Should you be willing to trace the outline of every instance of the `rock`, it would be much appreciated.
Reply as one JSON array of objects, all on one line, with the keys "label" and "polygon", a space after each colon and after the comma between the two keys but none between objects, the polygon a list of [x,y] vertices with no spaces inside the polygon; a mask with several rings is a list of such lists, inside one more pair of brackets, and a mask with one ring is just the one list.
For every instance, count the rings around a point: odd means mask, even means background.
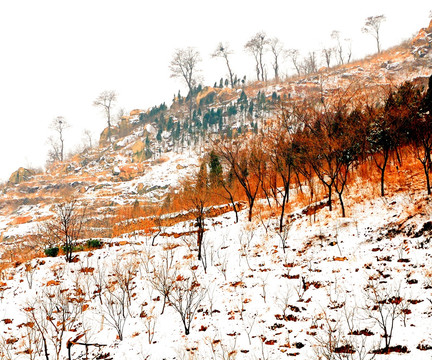
[{"label": "rock", "polygon": [[202,91],[198,93],[196,97],[196,101],[197,105],[200,105],[200,103],[207,104],[213,103],[216,96],[217,96],[217,92],[216,89],[206,86]]},{"label": "rock", "polygon": [[[108,127],[104,129],[100,135],[100,138],[99,143],[101,146],[105,146],[109,145],[108,132]],[[113,141],[116,136],[117,138],[119,129],[116,127],[111,126],[111,140]]]},{"label": "rock", "polygon": [[134,163],[141,162],[151,157],[152,154],[150,150],[147,150],[144,142],[140,140],[137,140],[133,145],[131,149],[133,154],[132,156],[132,160]]},{"label": "rock", "polygon": [[401,68],[401,66],[399,62],[394,62],[396,63],[389,63],[386,68],[387,70],[396,71],[400,70]]},{"label": "rock", "polygon": [[131,131],[131,126],[129,121],[129,117],[123,117],[119,123],[118,126],[118,132],[119,138],[122,138],[128,135]]},{"label": "rock", "polygon": [[121,172],[119,167],[117,166],[116,165],[113,169],[113,175],[117,176],[120,175]]},{"label": "rock", "polygon": [[22,182],[27,181],[34,175],[35,175],[34,171],[21,167],[18,170],[13,173],[12,174],[9,179],[8,184],[18,184]]},{"label": "rock", "polygon": [[143,110],[137,109],[133,109],[135,110],[130,111],[130,115],[131,117],[134,116],[139,116],[142,111]]},{"label": "rock", "polygon": [[143,183],[139,183],[137,186],[137,189],[136,190],[139,195],[143,195],[145,192],[145,188]]},{"label": "rock", "polygon": [[432,20],[427,28],[422,28],[419,32],[414,38],[411,43],[412,47],[411,52],[415,57],[419,57],[419,58],[423,57],[429,53],[432,46]]},{"label": "rock", "polygon": [[131,149],[133,154],[132,157],[132,161],[135,162],[140,162],[144,160],[145,160],[145,145],[143,141],[139,140],[133,144]]}]

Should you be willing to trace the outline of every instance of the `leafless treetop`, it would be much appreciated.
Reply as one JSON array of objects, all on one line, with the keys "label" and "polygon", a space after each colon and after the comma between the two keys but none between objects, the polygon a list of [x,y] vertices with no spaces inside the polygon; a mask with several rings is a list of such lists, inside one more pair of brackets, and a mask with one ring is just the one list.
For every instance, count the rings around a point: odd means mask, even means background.
[{"label": "leafless treetop", "polygon": [[365,33],[372,35],[376,40],[378,53],[382,52],[381,51],[380,42],[380,36],[379,32],[380,32],[381,23],[386,19],[384,15],[380,15],[376,16],[371,16],[367,18],[366,18],[364,27],[362,28],[362,32]]},{"label": "leafless treetop", "polygon": [[171,77],[175,78],[179,78],[183,79],[186,83],[191,93],[197,82],[196,76],[198,72],[198,65],[201,61],[201,57],[199,52],[191,47],[189,47],[185,49],[177,49],[174,54],[169,66],[171,73]]}]

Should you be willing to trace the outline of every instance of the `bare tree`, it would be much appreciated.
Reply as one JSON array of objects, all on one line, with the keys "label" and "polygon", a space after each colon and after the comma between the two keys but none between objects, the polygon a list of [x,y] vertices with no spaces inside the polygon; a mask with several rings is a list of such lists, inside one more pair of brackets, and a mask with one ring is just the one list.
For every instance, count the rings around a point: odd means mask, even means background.
[{"label": "bare tree", "polygon": [[229,56],[233,53],[230,49],[228,44],[223,44],[221,41],[217,46],[216,50],[215,50],[211,56],[214,57],[219,57],[224,58],[227,66],[230,78],[231,87],[234,88],[234,75],[231,69],[229,61]]},{"label": "bare tree", "polygon": [[54,218],[44,223],[40,228],[43,237],[49,238],[56,243],[63,246],[67,262],[71,262],[73,249],[81,233],[85,217],[85,207],[79,208],[76,200],[65,202],[55,205],[55,214]]},{"label": "bare tree", "polygon": [[89,149],[93,147],[93,137],[91,132],[89,129],[85,129],[83,132],[83,139],[84,147],[85,149]]},{"label": "bare tree", "polygon": [[349,38],[345,38],[344,40],[346,44],[346,61],[348,64],[351,60],[352,56],[352,40]]},{"label": "bare tree", "polygon": [[192,94],[193,90],[197,83],[198,64],[201,62],[201,57],[198,51],[191,47],[184,49],[177,49],[174,54],[169,66],[171,73],[171,78],[179,78],[183,79],[188,87],[190,93]]},{"label": "bare tree", "polygon": [[249,208],[248,221],[252,221],[252,213],[254,204],[263,179],[265,164],[265,154],[262,148],[262,137],[256,137],[246,144],[245,142],[227,143],[228,142],[217,144],[215,151],[226,164],[236,178],[243,189],[248,201]]},{"label": "bare tree", "polygon": [[377,16],[371,16],[366,18],[364,27],[362,28],[362,32],[371,35],[375,38],[376,42],[378,55],[381,51],[380,35],[380,31],[381,23],[386,19],[384,15],[379,15]]},{"label": "bare tree", "polygon": [[205,208],[210,205],[209,202],[211,198],[211,194],[208,182],[207,166],[205,162],[200,165],[200,170],[196,173],[192,179],[188,179],[183,182],[183,202],[188,205],[195,218],[195,223],[197,230],[198,261],[203,259],[201,257],[202,253],[202,247],[204,239],[206,211],[210,210]]},{"label": "bare tree", "polygon": [[276,37],[273,38],[269,40],[269,44],[271,51],[273,55],[273,63],[272,65],[274,70],[275,76],[275,80],[279,82],[279,59],[284,50],[283,43]]},{"label": "bare tree", "polygon": [[322,54],[324,58],[327,68],[330,68],[331,59],[333,55],[335,52],[335,48],[333,47],[329,47],[327,48],[323,48],[322,50]]},{"label": "bare tree", "polygon": [[112,133],[111,131],[112,113],[112,109],[117,100],[117,95],[115,91],[111,90],[107,90],[105,91],[104,91],[94,100],[93,105],[102,109],[102,110],[105,114],[107,119],[108,131],[108,138],[111,143],[111,137]]},{"label": "bare tree", "polygon": [[318,71],[318,66],[315,52],[313,51],[312,50],[304,60],[302,65],[304,73],[306,74],[310,74],[314,73]]},{"label": "bare tree", "polygon": [[49,138],[49,142],[51,146],[50,155],[51,160],[55,161],[59,161],[63,162],[64,158],[64,131],[71,126],[66,121],[63,116],[58,116],[50,123],[50,129],[54,130],[57,134],[55,139],[51,137]]},{"label": "bare tree", "polygon": [[245,50],[253,55],[255,59],[256,63],[257,80],[265,81],[265,69],[263,61],[263,57],[265,50],[265,48],[268,43],[267,35],[263,32],[258,32],[255,36],[250,39],[245,45]]},{"label": "bare tree", "polygon": [[201,57],[199,52],[191,47],[184,49],[177,49],[174,54],[169,66],[171,73],[170,77],[175,78],[179,78],[184,80],[189,90],[189,118],[192,118],[192,108],[193,104],[192,100],[192,96],[194,88],[198,82],[198,77],[197,77],[199,70],[198,66],[201,61]]},{"label": "bare tree", "polygon": [[335,51],[335,55],[337,59],[339,65],[344,64],[344,52],[342,43],[341,38],[341,32],[336,30],[334,30],[331,34],[331,38],[336,41]]},{"label": "bare tree", "polygon": [[289,49],[288,51],[287,49],[286,56],[288,56],[290,58],[296,70],[298,75],[301,75],[301,67],[299,63],[299,51],[296,49]]}]

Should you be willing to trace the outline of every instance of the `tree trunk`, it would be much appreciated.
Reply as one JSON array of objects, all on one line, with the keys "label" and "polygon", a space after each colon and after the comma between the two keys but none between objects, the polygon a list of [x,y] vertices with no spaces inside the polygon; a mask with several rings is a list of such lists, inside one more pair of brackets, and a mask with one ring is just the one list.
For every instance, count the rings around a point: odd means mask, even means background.
[{"label": "tree trunk", "polygon": [[283,220],[285,211],[285,207],[287,195],[287,192],[285,192],[285,193],[282,200],[281,211],[280,219],[279,224],[279,232],[282,232],[283,230]]},{"label": "tree trunk", "polygon": [[384,186],[385,180],[385,172],[387,161],[387,157],[384,162],[383,167],[381,169],[381,196],[384,197],[385,195],[385,190]]},{"label": "tree trunk", "polygon": [[328,185],[326,183],[326,185],[328,188],[328,201],[329,211],[332,211],[332,184]]},{"label": "tree trunk", "polygon": [[226,54],[225,58],[226,62],[230,77],[231,88],[234,88],[234,81],[232,72],[229,64],[228,57]]},{"label": "tree trunk", "polygon": [[248,221],[251,222],[252,220],[252,214],[254,202],[255,199],[254,198],[250,198],[249,201],[249,206]]},{"label": "tree trunk", "polygon": [[197,233],[197,237],[198,255],[198,259],[200,262],[201,258],[202,244],[203,240],[204,228],[204,220],[201,215],[200,217],[197,218],[197,224],[198,228]]},{"label": "tree trunk", "polygon": [[422,164],[424,169],[426,180],[427,191],[428,195],[431,195],[430,179],[429,174],[429,170],[427,165],[425,161],[424,163],[422,160]]},{"label": "tree trunk", "polygon": [[231,198],[231,200],[234,212],[235,212],[235,216],[236,218],[235,223],[238,223],[238,213],[236,205],[233,198]]},{"label": "tree trunk", "polygon": [[381,171],[381,196],[384,197],[385,195],[384,183],[385,181],[385,174],[386,166],[388,162],[389,154],[389,150],[384,150],[384,151],[383,155],[384,161],[382,166],[379,165],[378,161],[374,158],[375,163],[377,166]]},{"label": "tree trunk", "polygon": [[166,304],[167,296],[168,295],[164,294],[163,305],[161,313],[161,315],[163,315]]},{"label": "tree trunk", "polygon": [[341,206],[342,212],[342,217],[346,217],[345,209],[342,195],[342,192],[338,192],[338,195]]},{"label": "tree trunk", "polygon": [[288,176],[287,180],[284,185],[284,194],[281,207],[282,207],[281,212],[279,231],[282,232],[283,230],[283,219],[285,211],[285,207],[287,203],[289,200],[290,182],[291,176],[291,165],[289,165],[288,170]]}]

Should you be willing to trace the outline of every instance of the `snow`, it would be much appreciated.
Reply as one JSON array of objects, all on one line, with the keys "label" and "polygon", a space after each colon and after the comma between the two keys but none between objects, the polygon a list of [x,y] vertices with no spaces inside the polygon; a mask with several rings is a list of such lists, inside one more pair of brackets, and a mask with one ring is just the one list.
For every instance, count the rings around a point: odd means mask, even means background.
[{"label": "snow", "polygon": [[[289,231],[285,253],[276,230],[278,219],[266,219],[264,210],[257,210],[253,223],[246,222],[246,210],[241,211],[239,224],[234,222],[234,214],[230,212],[206,221],[205,241],[207,257],[207,273],[198,259],[194,235],[184,235],[178,238],[159,236],[152,247],[150,238],[135,236],[125,243],[118,239],[107,240],[103,249],[77,253],[79,260],[75,263],[65,263],[63,257],[36,259],[30,263],[37,265],[30,290],[24,264],[4,272],[0,318],[12,320],[12,324],[0,323],[3,339],[23,336],[27,328],[17,326],[26,322],[26,304],[47,301],[47,294],[63,289],[73,292],[78,288],[82,289],[88,309],[80,313],[76,332],[65,332],[62,358],[66,358],[66,341],[85,331],[93,343],[106,344],[101,351],[113,358],[179,359],[194,355],[198,359],[220,358],[235,350],[237,359],[277,359],[298,353],[297,359],[315,358],[318,340],[326,335],[326,317],[342,331],[341,337],[357,345],[362,342],[370,349],[380,341],[381,330],[374,321],[366,316],[366,285],[372,282],[383,291],[399,293],[410,311],[406,316],[406,327],[401,316],[396,319],[392,345],[406,345],[410,354],[377,355],[376,359],[430,358],[429,352],[416,349],[420,342],[430,345],[432,341],[431,305],[428,300],[432,292],[424,287],[431,282],[429,244],[422,248],[420,244],[428,241],[428,236],[410,237],[402,233],[390,236],[391,225],[403,221],[413,200],[403,193],[386,200],[377,199],[353,207],[350,218],[343,219],[323,208],[314,221],[299,212]],[[154,268],[158,269],[170,243],[178,245],[172,251],[176,272],[184,277],[195,275],[205,295],[193,321],[190,335],[186,336],[179,315],[172,306],[167,306],[161,316],[162,297],[151,285]],[[114,280],[116,269],[134,269],[132,304],[128,309],[123,342],[116,339],[117,332],[109,325],[107,312],[95,292],[98,273],[119,292]],[[370,329],[374,336],[348,335],[346,313],[356,309],[355,330]],[[187,233],[195,228],[190,220],[163,230],[167,233]],[[417,232],[431,216],[416,216],[412,231]],[[149,345],[146,327],[153,318],[156,322],[154,337]],[[175,158],[156,166],[158,172],[172,168]],[[13,353],[23,351],[24,338],[9,347]],[[84,349],[74,345],[72,349],[74,359],[78,358]],[[48,282],[59,278],[59,285],[47,286]],[[93,275],[82,272],[86,268],[94,268]],[[36,359],[44,359],[42,352]],[[16,358],[26,358],[23,353]],[[284,309],[288,318],[283,318]]]}]

